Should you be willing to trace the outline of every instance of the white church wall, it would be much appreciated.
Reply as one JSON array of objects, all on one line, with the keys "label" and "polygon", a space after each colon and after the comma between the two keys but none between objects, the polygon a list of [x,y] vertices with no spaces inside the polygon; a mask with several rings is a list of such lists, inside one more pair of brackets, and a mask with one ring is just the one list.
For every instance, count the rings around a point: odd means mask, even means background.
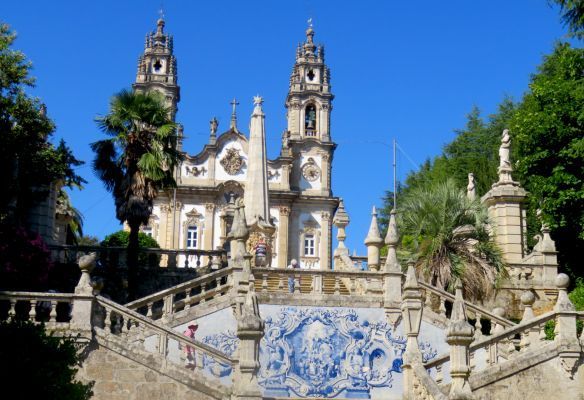
[{"label": "white church wall", "polygon": [[[290,248],[290,254],[294,254],[293,258],[297,258],[302,269],[320,269],[320,246],[327,243],[321,243],[322,234],[321,229],[322,225],[321,216],[321,208],[309,205],[303,205],[296,208],[297,216],[292,222],[293,224],[290,234],[295,236],[294,240],[289,240],[290,243],[296,244],[297,248]],[[304,249],[304,245],[303,234],[314,234],[314,255],[306,255]]]}]

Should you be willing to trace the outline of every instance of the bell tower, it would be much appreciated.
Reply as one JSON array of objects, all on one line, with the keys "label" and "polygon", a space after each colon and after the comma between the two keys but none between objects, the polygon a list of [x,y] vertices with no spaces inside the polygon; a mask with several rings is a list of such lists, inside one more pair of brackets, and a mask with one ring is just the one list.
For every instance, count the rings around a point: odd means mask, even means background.
[{"label": "bell tower", "polygon": [[330,128],[330,115],[334,96],[331,92],[330,77],[330,71],[325,62],[325,55],[324,46],[314,44],[314,30],[309,19],[309,25],[306,31],[306,41],[297,46],[295,61],[290,79],[289,90],[285,104],[287,111],[287,130],[284,135],[282,155],[291,155],[295,158],[291,179],[291,186],[307,195],[331,196],[331,185],[330,178],[332,158],[336,144],[331,141]]},{"label": "bell tower", "polygon": [[139,57],[137,74],[135,83],[133,85],[134,90],[138,92],[146,92],[154,90],[159,92],[164,96],[166,104],[171,110],[171,117],[174,121],[178,109],[177,105],[180,99],[180,89],[177,83],[177,64],[175,56],[173,54],[173,37],[164,32],[165,22],[161,17],[157,22],[157,28],[155,32],[148,33],[145,38],[145,46],[144,53]]},{"label": "bell tower", "polygon": [[334,96],[330,91],[330,71],[325,62],[324,46],[314,44],[314,31],[311,23],[306,31],[306,41],[297,47],[295,64],[290,79],[290,84],[286,102],[289,135],[291,140],[300,140],[306,138],[313,138],[325,142],[330,142],[330,119],[331,103]]}]

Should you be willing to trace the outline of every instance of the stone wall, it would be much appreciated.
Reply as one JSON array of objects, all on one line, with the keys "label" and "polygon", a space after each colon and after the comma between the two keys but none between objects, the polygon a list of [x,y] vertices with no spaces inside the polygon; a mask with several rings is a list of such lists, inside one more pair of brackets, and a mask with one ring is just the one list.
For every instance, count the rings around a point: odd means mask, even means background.
[{"label": "stone wall", "polygon": [[193,399],[210,400],[215,398],[193,390],[185,384],[171,378],[155,370],[120,355],[100,345],[98,348],[90,351],[77,375],[78,379],[86,382],[95,381],[93,400],[165,400],[170,399],[182,400]]}]

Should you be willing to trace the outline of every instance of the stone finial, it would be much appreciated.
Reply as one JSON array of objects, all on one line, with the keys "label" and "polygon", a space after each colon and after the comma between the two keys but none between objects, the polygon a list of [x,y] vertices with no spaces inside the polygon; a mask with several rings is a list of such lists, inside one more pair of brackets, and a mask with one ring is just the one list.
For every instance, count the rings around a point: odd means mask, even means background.
[{"label": "stone finial", "polygon": [[568,296],[567,290],[570,281],[569,276],[563,273],[559,273],[555,279],[555,284],[558,289],[558,296],[556,304],[554,310],[558,312],[563,311],[573,311],[576,309]]},{"label": "stone finial", "polygon": [[337,249],[335,249],[335,255],[342,253],[348,254],[348,250],[343,242],[346,238],[345,228],[349,224],[350,220],[349,216],[346,211],[344,204],[343,199],[339,199],[339,205],[335,214],[333,218],[333,223],[338,229],[337,235],[338,243]]},{"label": "stone finial", "polygon": [[368,268],[375,271],[379,270],[380,264],[380,258],[379,251],[383,243],[383,240],[380,235],[377,219],[377,212],[375,206],[373,206],[372,213],[372,217],[370,226],[367,237],[365,239],[364,243],[367,247],[368,259]]},{"label": "stone finial", "polygon": [[469,355],[469,347],[474,337],[474,328],[468,323],[462,291],[462,284],[459,279],[456,284],[456,291],[449,324],[446,331],[446,340],[450,347],[450,358],[451,362],[450,369],[450,373],[452,380],[449,396],[449,399],[458,400],[465,400],[472,399],[473,397],[468,378],[470,374]]},{"label": "stone finial", "polygon": [[530,320],[535,317],[533,310],[533,305],[535,301],[535,294],[531,291],[524,291],[520,298],[521,302],[524,307],[524,311],[523,316],[521,322],[525,322]]},{"label": "stone finial", "polygon": [[390,218],[389,220],[387,233],[385,239],[385,243],[388,247],[388,252],[387,257],[385,263],[385,272],[396,272],[401,270],[401,267],[397,259],[397,246],[399,242],[399,237],[396,220],[396,212],[394,208],[390,213]]},{"label": "stone finial", "polygon": [[93,293],[93,288],[90,275],[92,270],[95,268],[96,258],[96,253],[94,252],[87,255],[81,257],[78,262],[79,267],[81,271],[81,276],[79,281],[75,288],[75,294],[92,295]]},{"label": "stone finial", "polygon": [[231,240],[231,248],[232,258],[241,258],[248,254],[245,247],[245,243],[249,235],[245,214],[245,211],[242,198],[238,198],[236,202],[233,220],[229,236]]},{"label": "stone finial", "polygon": [[408,269],[403,289],[402,300],[401,304],[402,318],[404,322],[404,332],[407,336],[406,351],[403,358],[405,364],[410,364],[422,361],[421,353],[418,344],[417,338],[419,333],[422,316],[422,295],[417,280],[413,260],[408,265]]},{"label": "stone finial", "polygon": [[469,173],[468,176],[467,194],[467,198],[473,202],[476,198],[476,187],[474,175],[473,173]]}]

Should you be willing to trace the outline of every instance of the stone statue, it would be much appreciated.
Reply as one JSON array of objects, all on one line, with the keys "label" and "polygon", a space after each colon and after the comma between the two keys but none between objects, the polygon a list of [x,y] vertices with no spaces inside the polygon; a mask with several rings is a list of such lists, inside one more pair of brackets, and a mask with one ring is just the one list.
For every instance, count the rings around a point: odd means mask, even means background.
[{"label": "stone statue", "polygon": [[508,129],[505,129],[502,134],[501,145],[499,149],[500,164],[499,167],[501,169],[511,169],[510,154],[510,147],[511,141]]},{"label": "stone statue", "polygon": [[212,136],[215,136],[218,128],[219,123],[216,117],[212,117],[214,118],[210,121],[210,131]]},{"label": "stone statue", "polygon": [[469,200],[474,201],[476,198],[476,187],[474,175],[473,173],[469,173],[468,175],[467,196]]}]

